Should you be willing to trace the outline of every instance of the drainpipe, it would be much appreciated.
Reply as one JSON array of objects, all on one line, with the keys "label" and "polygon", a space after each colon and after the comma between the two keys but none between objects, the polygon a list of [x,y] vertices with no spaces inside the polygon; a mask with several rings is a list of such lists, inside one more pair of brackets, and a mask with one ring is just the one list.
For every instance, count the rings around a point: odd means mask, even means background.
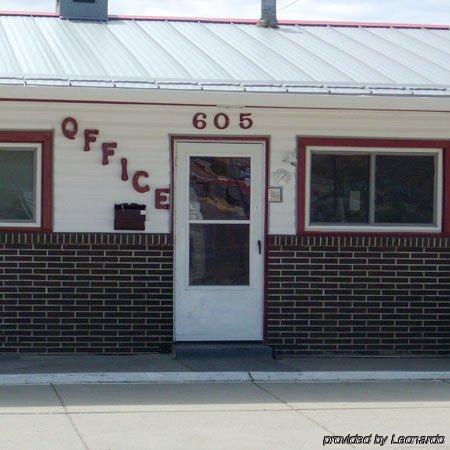
[{"label": "drainpipe", "polygon": [[258,23],[258,27],[259,26],[266,28],[278,28],[277,11],[277,0],[261,0],[261,18]]}]

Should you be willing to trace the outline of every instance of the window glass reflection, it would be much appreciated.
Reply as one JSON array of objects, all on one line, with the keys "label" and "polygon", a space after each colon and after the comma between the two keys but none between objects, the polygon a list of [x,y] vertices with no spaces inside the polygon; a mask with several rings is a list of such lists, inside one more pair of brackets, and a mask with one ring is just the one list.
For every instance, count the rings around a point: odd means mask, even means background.
[{"label": "window glass reflection", "polygon": [[20,222],[25,223],[35,221],[35,187],[36,153],[34,150],[0,149],[0,222]]},{"label": "window glass reflection", "polygon": [[190,193],[189,216],[190,220],[250,220],[250,195],[251,159],[247,157],[196,157],[190,157]]},{"label": "window glass reflection", "polygon": [[400,224],[407,223],[432,224],[434,220],[434,198],[435,184],[434,180],[435,168],[435,156],[428,156],[376,155],[376,190],[375,223],[384,223]]},{"label": "window glass reflection", "polygon": [[190,224],[189,259],[190,263],[189,276],[191,286],[211,285],[222,286],[228,285],[249,286],[249,224]]},{"label": "window glass reflection", "polygon": [[311,175],[311,202],[310,207],[311,223],[369,223],[369,188],[370,166],[370,156],[364,155],[316,154],[312,154]]}]

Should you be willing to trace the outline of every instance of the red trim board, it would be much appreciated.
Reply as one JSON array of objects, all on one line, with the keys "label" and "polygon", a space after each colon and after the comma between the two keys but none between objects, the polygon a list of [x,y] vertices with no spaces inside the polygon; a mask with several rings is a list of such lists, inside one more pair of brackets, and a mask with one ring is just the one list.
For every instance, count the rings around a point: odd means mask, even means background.
[{"label": "red trim board", "polygon": [[0,142],[9,143],[33,143],[42,145],[42,186],[41,209],[42,213],[41,224],[39,227],[31,228],[22,228],[18,227],[14,228],[0,227],[0,232],[51,232],[53,225],[52,219],[53,213],[53,133],[49,131],[0,131]]},{"label": "red trim board", "polygon": [[[39,103],[72,104],[113,105],[157,106],[192,107],[218,108],[220,105],[216,103],[185,103],[163,102],[126,101],[92,100],[55,99],[50,98],[0,98],[0,102]],[[313,110],[336,111],[347,111],[392,112],[423,113],[438,113],[449,114],[450,110],[444,109],[425,109],[373,108],[349,107],[325,107],[303,106],[279,106],[257,105],[248,104],[250,105],[239,105],[239,108],[250,109],[263,109],[286,110]]]}]

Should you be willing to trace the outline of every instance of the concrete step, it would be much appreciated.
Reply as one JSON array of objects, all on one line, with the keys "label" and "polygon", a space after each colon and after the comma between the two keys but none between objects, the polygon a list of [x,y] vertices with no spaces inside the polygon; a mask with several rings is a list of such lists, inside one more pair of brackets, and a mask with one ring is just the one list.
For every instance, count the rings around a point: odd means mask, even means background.
[{"label": "concrete step", "polygon": [[199,358],[203,357],[214,358],[234,357],[245,358],[266,358],[273,359],[274,356],[272,348],[260,342],[237,342],[215,343],[193,342],[179,342],[174,344],[174,353],[176,358]]}]

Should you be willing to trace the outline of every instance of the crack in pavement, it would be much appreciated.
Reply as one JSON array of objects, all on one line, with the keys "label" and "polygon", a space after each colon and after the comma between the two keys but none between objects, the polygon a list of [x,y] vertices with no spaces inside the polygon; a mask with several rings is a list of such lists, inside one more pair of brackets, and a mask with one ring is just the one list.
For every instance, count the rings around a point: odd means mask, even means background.
[{"label": "crack in pavement", "polygon": [[[335,433],[316,421],[310,417],[302,413],[301,411],[297,410],[286,402],[256,382],[251,375],[249,371],[250,380],[251,378],[251,383],[261,390],[280,402],[290,409],[292,411],[309,421],[333,436],[337,436]],[[356,448],[352,445],[349,445],[353,448]]]},{"label": "crack in pavement", "polygon": [[55,394],[60,402],[62,407],[64,408],[65,414],[66,415],[74,430],[80,440],[82,444],[86,450],[90,450],[89,447],[85,441],[77,427],[73,421],[71,416],[66,407],[62,398],[56,388],[55,385],[51,384],[51,386]]}]

